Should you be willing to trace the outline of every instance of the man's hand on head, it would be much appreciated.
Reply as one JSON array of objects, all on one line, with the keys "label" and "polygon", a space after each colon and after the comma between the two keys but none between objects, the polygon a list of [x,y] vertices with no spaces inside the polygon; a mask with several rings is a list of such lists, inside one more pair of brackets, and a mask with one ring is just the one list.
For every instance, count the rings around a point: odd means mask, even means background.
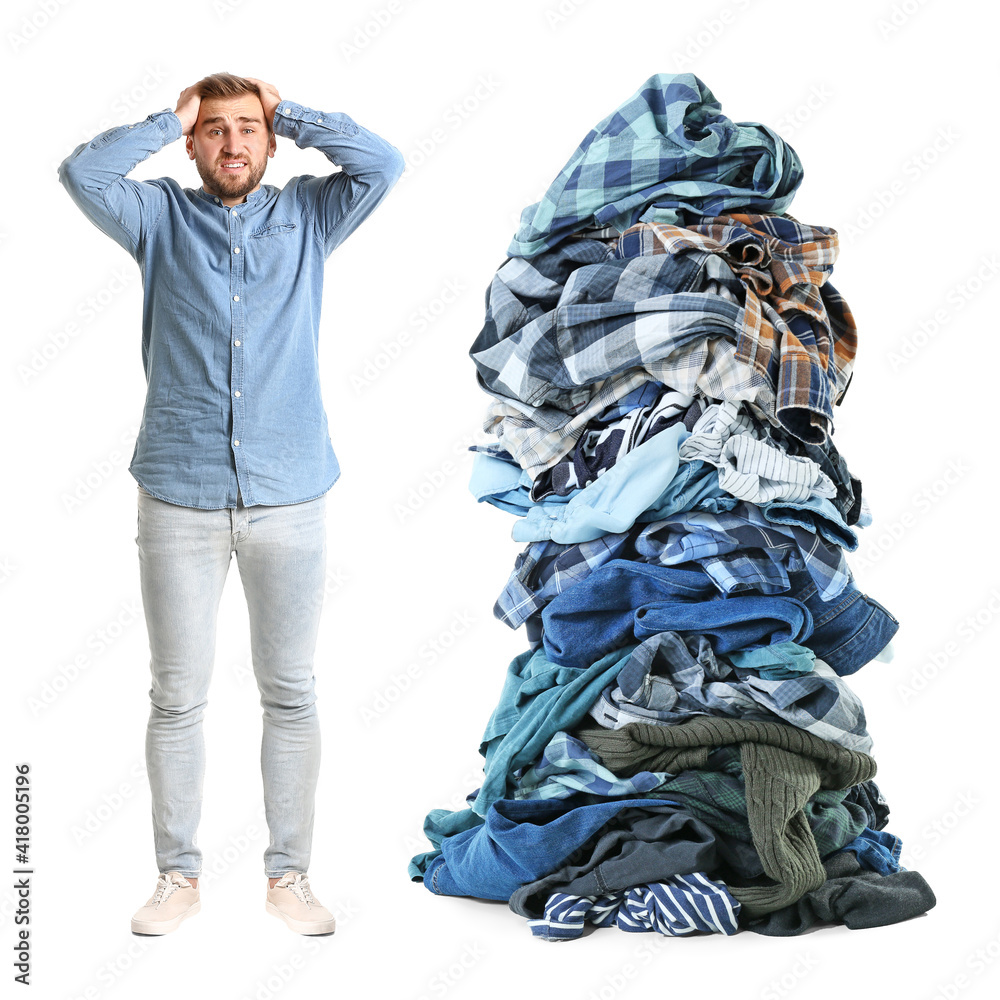
[{"label": "man's hand on head", "polygon": [[280,96],[276,88],[272,85],[255,78],[247,77],[246,79],[258,87],[259,93],[265,118],[269,128],[273,128],[274,113],[281,100]]},{"label": "man's hand on head", "polygon": [[197,121],[201,98],[197,90],[197,85],[192,85],[183,90],[179,96],[177,106],[174,112],[182,122],[182,135],[190,135]]}]

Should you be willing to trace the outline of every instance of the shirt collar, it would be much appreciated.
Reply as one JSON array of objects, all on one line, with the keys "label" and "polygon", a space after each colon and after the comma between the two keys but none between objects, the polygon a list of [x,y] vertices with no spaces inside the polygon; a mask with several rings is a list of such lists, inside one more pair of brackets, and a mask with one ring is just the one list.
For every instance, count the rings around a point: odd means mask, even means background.
[{"label": "shirt collar", "polygon": [[[237,209],[242,205],[248,206],[252,205],[265,195],[265,185],[261,184],[256,191],[249,193],[244,202],[232,207]],[[200,186],[196,191],[198,196],[207,201],[221,205],[223,204],[221,200],[205,191],[204,186]]]}]

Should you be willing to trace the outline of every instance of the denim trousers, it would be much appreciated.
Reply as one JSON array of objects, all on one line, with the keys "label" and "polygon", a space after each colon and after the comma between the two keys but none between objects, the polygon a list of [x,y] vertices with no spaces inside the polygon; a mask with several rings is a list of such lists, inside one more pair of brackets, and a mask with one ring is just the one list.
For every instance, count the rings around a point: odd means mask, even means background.
[{"label": "denim trousers", "polygon": [[138,545],[141,591],[150,647],[151,707],[144,750],[151,791],[155,854],[159,871],[198,877],[203,856],[195,841],[201,812],[205,757],[202,725],[214,660],[217,614],[231,558],[235,552],[248,609],[252,660],[263,712],[261,762],[265,815],[271,839],[264,855],[266,876],[308,871],[314,820],[314,804],[320,758],[320,733],[315,704],[313,661],[322,606],[326,569],[325,496],[292,505],[238,507],[210,510],[180,506],[157,499],[138,488]]},{"label": "denim trousers", "polygon": [[539,613],[543,624],[542,643],[549,659],[558,665],[584,666],[618,646],[669,630],[712,635],[714,652],[721,653],[790,640],[806,647],[842,676],[856,672],[885,649],[898,629],[898,621],[878,602],[859,591],[851,579],[839,596],[824,602],[808,570],[789,574],[789,591],[783,595],[760,595],[744,593],[723,597],[702,570],[613,558],[553,598]]},{"label": "denim trousers", "polygon": [[616,647],[666,631],[685,631],[713,636],[715,651],[720,653],[789,640],[803,643],[812,630],[812,616],[803,603],[791,597],[753,594],[722,597],[704,571],[613,559],[553,599],[542,611],[544,649],[550,661],[566,666],[585,666]]},{"label": "denim trousers", "polygon": [[899,627],[898,620],[876,600],[858,590],[852,580],[838,596],[829,601],[822,601],[815,584],[806,572],[790,575],[791,593],[809,609],[813,620],[812,634],[803,643],[830,666],[838,675],[845,676],[852,674],[871,661],[889,644]]},{"label": "denim trousers", "polygon": [[858,863],[863,869],[887,876],[906,869],[901,866],[899,861],[902,847],[902,839],[884,830],[875,830],[867,827],[854,839],[841,850],[853,852],[856,856]]},{"label": "denim trousers", "polygon": [[[575,798],[558,800],[496,800],[487,811],[482,824],[444,838],[441,843],[441,854],[429,862],[423,877],[425,888],[434,893],[508,901],[512,893],[522,885],[536,881],[570,860],[581,860],[575,854],[605,825],[616,818],[624,820],[638,810],[641,814],[683,812],[678,803],[664,798],[629,798],[590,802]],[[707,835],[702,826],[697,839]],[[584,850],[582,857],[589,857],[589,851]]]}]

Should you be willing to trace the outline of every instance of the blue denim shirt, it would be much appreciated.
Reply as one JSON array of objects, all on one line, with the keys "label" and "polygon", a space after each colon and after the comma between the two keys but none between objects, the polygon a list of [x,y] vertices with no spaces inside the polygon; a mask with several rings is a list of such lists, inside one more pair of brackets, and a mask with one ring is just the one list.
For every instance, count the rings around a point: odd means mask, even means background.
[{"label": "blue denim shirt", "polygon": [[281,505],[309,500],[328,492],[340,474],[321,397],[318,362],[318,337],[325,261],[385,197],[406,166],[398,149],[344,115],[319,112],[282,100],[272,121],[275,134],[320,150],[341,169],[326,176],[295,176],[282,188],[264,184],[231,209],[202,189],[183,188],[169,177],[139,182],[124,177],[139,163],[182,135],[181,121],[170,109],[152,114],[140,123],[112,128],[76,148],[60,165],[58,178],[87,217],[136,259],[143,279],[142,356],[147,382],[145,407],[129,472],[154,497],[185,506],[214,509],[236,506],[238,489],[245,505]]}]

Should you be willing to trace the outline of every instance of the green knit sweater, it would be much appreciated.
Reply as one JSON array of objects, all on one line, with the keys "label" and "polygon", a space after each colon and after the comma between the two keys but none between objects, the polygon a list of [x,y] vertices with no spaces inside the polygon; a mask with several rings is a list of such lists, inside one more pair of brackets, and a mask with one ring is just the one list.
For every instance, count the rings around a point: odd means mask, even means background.
[{"label": "green knit sweater", "polygon": [[826,875],[804,810],[810,798],[822,788],[847,789],[873,778],[877,769],[872,756],[842,747],[788,724],[699,716],[674,725],[630,723],[617,730],[594,727],[577,728],[573,734],[597,754],[608,768],[624,778],[644,770],[673,772],[708,767],[708,753],[719,746],[739,744],[746,793],[748,826],[765,872],[777,885],[729,888],[747,916],[759,916],[787,906],[826,881]]}]

